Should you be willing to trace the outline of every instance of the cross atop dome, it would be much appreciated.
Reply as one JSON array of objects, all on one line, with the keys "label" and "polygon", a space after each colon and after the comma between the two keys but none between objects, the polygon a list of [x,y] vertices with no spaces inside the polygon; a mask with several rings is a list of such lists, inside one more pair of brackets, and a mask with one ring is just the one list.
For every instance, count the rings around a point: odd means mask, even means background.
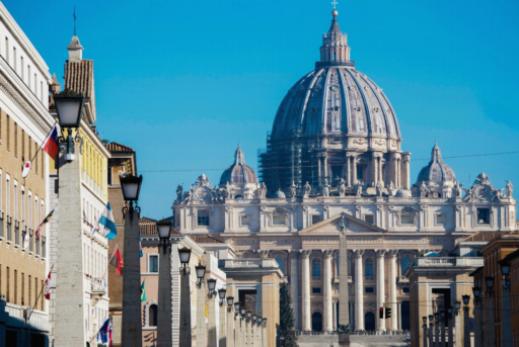
[{"label": "cross atop dome", "polygon": [[339,13],[337,10],[338,1],[334,0],[331,2],[332,6],[332,22],[329,31],[323,35],[323,43],[320,50],[321,54],[319,65],[349,65],[353,63],[350,60],[350,47],[348,46],[346,34],[342,33],[337,20]]}]

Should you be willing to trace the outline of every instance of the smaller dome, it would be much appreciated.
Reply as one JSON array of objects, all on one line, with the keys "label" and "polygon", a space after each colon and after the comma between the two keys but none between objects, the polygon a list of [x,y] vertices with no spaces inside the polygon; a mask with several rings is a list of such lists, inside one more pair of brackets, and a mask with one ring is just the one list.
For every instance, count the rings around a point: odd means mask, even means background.
[{"label": "smaller dome", "polygon": [[456,183],[456,178],[454,172],[442,159],[440,149],[436,143],[434,147],[433,147],[431,160],[428,165],[423,168],[420,172],[418,176],[417,183],[417,187],[423,182],[430,185],[431,184],[441,186],[445,183]]},{"label": "smaller dome", "polygon": [[223,173],[220,180],[220,185],[224,186],[228,184],[241,186],[249,184],[257,184],[258,182],[257,177],[254,171],[250,166],[246,165],[245,161],[244,154],[240,147],[238,146],[235,152],[235,160],[233,164],[227,169]]}]

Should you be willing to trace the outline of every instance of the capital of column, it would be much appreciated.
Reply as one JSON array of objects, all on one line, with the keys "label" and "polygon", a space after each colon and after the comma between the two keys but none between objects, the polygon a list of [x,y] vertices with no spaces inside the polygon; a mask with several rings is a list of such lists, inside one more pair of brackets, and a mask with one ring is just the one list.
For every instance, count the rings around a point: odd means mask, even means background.
[{"label": "capital of column", "polygon": [[326,258],[334,257],[332,256],[335,254],[335,250],[323,250],[322,253],[323,251],[323,256]]},{"label": "capital of column", "polygon": [[384,257],[387,252],[387,250],[375,250],[376,255],[378,258],[383,257]]},{"label": "capital of column", "polygon": [[388,250],[387,252],[390,257],[392,258],[396,258],[398,256],[399,250]]},{"label": "capital of column", "polygon": [[309,250],[303,249],[305,250],[299,250],[300,253],[303,258],[307,258],[311,255],[312,251],[313,250]]},{"label": "capital of column", "polygon": [[352,250],[352,251],[355,256],[355,257],[360,258],[362,257],[365,252],[365,250],[359,249],[361,250],[357,249],[356,249]]}]

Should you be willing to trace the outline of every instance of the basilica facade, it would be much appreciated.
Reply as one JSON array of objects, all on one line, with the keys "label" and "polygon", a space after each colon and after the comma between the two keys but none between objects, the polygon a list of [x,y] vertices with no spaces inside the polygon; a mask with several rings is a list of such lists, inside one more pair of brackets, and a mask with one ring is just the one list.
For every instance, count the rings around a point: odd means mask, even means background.
[{"label": "basilica facade", "polygon": [[[247,164],[243,151],[237,147],[232,165],[222,173],[220,181],[213,185],[203,173],[189,189],[178,188],[173,210],[176,229],[183,234],[217,234],[242,258],[272,257],[276,259],[288,282],[298,331],[330,333],[338,329],[340,305],[347,306],[350,327],[357,331],[404,331],[409,329],[409,281],[406,275],[418,255],[437,254],[449,255],[456,242],[477,232],[516,230],[515,203],[510,182],[502,189],[495,188],[485,173],[478,174],[471,187],[461,187],[453,171],[443,159],[438,144],[432,148],[430,162],[420,170],[416,181],[410,177],[411,154],[402,150],[402,137],[395,111],[381,88],[356,68],[351,58],[347,37],[339,28],[337,11],[333,11],[331,28],[323,37],[319,60],[312,71],[303,76],[289,91],[281,103],[267,141],[267,149],[259,158],[260,176]],[[346,245],[348,291],[339,291],[339,244]],[[340,243],[340,234],[345,236],[345,243]]]}]

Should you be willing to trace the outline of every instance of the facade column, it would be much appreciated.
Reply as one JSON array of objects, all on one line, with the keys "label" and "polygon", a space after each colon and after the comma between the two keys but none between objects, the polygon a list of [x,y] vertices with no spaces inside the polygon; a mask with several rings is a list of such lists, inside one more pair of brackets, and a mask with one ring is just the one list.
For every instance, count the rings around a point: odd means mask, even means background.
[{"label": "facade column", "polygon": [[385,321],[384,317],[380,318],[379,312],[380,308],[384,309],[385,299],[385,268],[384,270],[385,250],[380,250],[376,252],[377,267],[377,271],[376,275],[377,277],[376,296],[377,310],[376,314],[377,328],[378,331],[385,331]]},{"label": "facade column", "polygon": [[385,184],[384,171],[384,167],[383,165],[384,161],[383,157],[379,157],[378,160],[378,170],[379,168],[378,182],[379,182],[383,185]]},{"label": "facade column", "polygon": [[403,160],[404,172],[401,176],[403,180],[403,189],[409,190],[410,188],[410,153],[404,153],[403,156]]},{"label": "facade column", "polygon": [[333,318],[332,295],[332,267],[333,251],[326,250],[328,251],[324,251],[323,272],[323,332],[333,332]]},{"label": "facade column", "polygon": [[352,177],[351,173],[352,169],[351,164],[351,157],[348,153],[346,156],[346,157],[345,178],[347,187],[351,187],[352,185]]},{"label": "facade column", "polygon": [[310,255],[311,251],[307,250],[303,250],[301,256],[302,260],[301,263],[301,275],[302,279],[301,283],[302,291],[302,330],[306,332],[311,332],[311,312],[310,289],[311,285],[310,276]]},{"label": "facade column", "polygon": [[363,267],[363,250],[357,250],[354,252],[355,258],[355,330],[360,331],[365,330],[364,321],[364,301],[363,299],[364,289],[363,278],[364,280]]},{"label": "facade column", "polygon": [[[159,246],[159,288],[158,292],[157,335],[157,346],[162,347],[171,346],[172,342],[172,276],[171,272],[173,259],[172,254],[172,246],[162,247]],[[174,254],[178,257],[178,253],[176,245]]]},{"label": "facade column", "polygon": [[299,255],[297,251],[292,250],[289,254],[290,262],[290,275],[289,279],[291,300],[293,309],[295,322],[294,323],[297,330],[301,330],[300,295],[300,287],[299,264]]},{"label": "facade column", "polygon": [[389,306],[392,312],[391,323],[391,331],[397,331],[398,329],[399,316],[398,313],[397,290],[398,269],[397,264],[397,257],[398,251],[392,251],[388,254],[390,254],[390,270],[389,279],[390,301]]},{"label": "facade column", "polygon": [[358,183],[357,176],[357,156],[353,156],[352,154],[351,158],[351,162],[352,170],[351,169],[352,177],[352,185],[354,185]]}]

